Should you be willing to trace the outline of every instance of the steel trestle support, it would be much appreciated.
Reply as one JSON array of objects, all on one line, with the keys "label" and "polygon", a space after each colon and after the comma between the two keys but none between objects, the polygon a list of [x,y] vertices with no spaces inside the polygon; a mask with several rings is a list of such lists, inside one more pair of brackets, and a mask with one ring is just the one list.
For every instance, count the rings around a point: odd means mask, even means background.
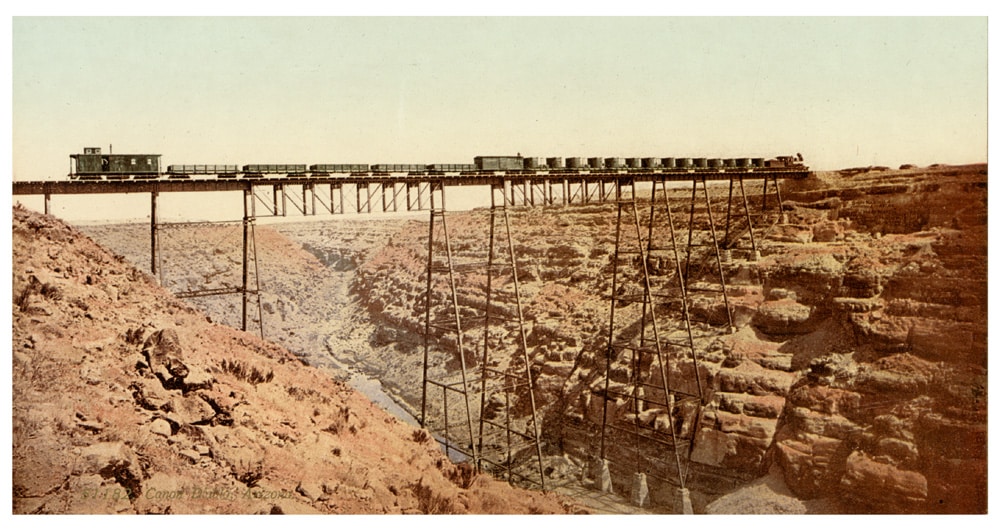
[{"label": "steel trestle support", "polygon": [[[422,426],[433,431],[448,453],[458,452],[470,457],[477,470],[490,472],[513,483],[545,487],[540,438],[531,368],[533,364],[529,352],[508,206],[512,193],[524,190],[501,183],[491,186],[492,201],[490,210],[489,247],[486,265],[486,308],[459,307],[458,282],[468,273],[482,273],[483,265],[476,263],[459,263],[452,251],[441,186],[431,183],[428,195],[431,203],[426,284],[423,383],[420,421]],[[454,343],[460,371],[458,375],[435,375],[432,355],[433,344]],[[506,324],[516,325],[518,355],[509,359],[491,357],[491,348],[496,347],[498,337],[512,330]],[[482,357],[476,354],[475,348],[467,348],[466,325],[482,325]],[[500,314],[496,306],[501,283],[505,294],[512,294],[517,313],[513,316]],[[468,361],[473,359],[478,362],[481,374],[477,382],[470,381]],[[436,304],[450,305],[449,317],[436,319],[432,307]],[[441,388],[440,410],[434,410],[429,388]],[[435,272],[444,274],[450,296],[435,291],[442,286],[434,277]],[[457,422],[453,417],[456,413],[452,401],[456,396],[461,400]],[[513,410],[525,408],[524,403],[531,409],[526,416],[518,417]],[[474,416],[471,403],[477,392],[479,405]],[[463,316],[477,311],[479,316]]]},{"label": "steel trestle support", "polygon": [[[692,178],[686,225],[678,226],[670,201],[666,179],[654,181],[650,190],[648,219],[642,222],[634,180],[619,180],[610,313],[603,391],[595,390],[595,396],[604,400],[601,418],[599,462],[619,477],[634,469],[633,482],[645,485],[647,477],[677,487],[679,497],[685,494],[691,471],[691,459],[704,408],[712,398],[704,380],[698,352],[715,338],[735,331],[711,196],[704,178]],[[725,317],[696,325],[691,313],[695,295],[710,304],[725,312]],[[627,383],[619,379],[612,386],[613,373],[627,373]],[[661,324],[664,316],[678,325],[673,330]],[[646,502],[645,494],[633,495],[633,501]],[[665,224],[667,234],[657,233],[657,227]],[[594,486],[612,488],[599,480]],[[616,401],[614,414],[608,409]],[[638,312],[632,303],[641,303]],[[749,216],[749,204],[743,210]]]},{"label": "steel trestle support", "polygon": [[255,226],[255,219],[251,213],[254,207],[255,196],[252,189],[246,188],[243,193],[243,207],[244,215],[241,221],[159,223],[158,219],[157,206],[157,192],[151,193],[151,272],[158,279],[160,284],[164,284],[163,248],[160,242],[160,234],[164,229],[206,225],[242,223],[242,252],[241,285],[237,287],[205,288],[174,293],[178,298],[186,298],[241,294],[241,330],[247,331],[250,321],[251,297],[255,298],[259,333],[262,339],[264,338],[264,329],[262,304],[260,294],[259,264],[256,245]]}]

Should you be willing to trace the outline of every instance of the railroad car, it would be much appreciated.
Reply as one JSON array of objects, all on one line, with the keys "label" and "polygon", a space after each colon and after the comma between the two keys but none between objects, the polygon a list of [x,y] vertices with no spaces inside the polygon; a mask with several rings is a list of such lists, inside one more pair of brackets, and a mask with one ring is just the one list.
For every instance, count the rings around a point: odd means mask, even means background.
[{"label": "railroad car", "polygon": [[475,164],[431,164],[426,167],[429,171],[443,172],[468,172],[477,170]]},{"label": "railroad car", "polygon": [[347,174],[368,172],[370,167],[366,164],[313,164],[309,166],[309,171],[315,176],[325,176],[331,173],[342,173]]},{"label": "railroad car", "polygon": [[548,167],[544,159],[539,157],[524,157],[524,169],[529,170],[543,170],[548,168]]},{"label": "railroad car", "polygon": [[520,156],[475,156],[474,161],[477,168],[482,171],[520,171],[524,169],[524,158]]},{"label": "railroad car", "polygon": [[168,165],[166,173],[169,178],[189,178],[192,176],[200,176],[215,175],[220,178],[234,178],[238,176],[239,171],[239,167],[235,165],[195,164],[197,165]]},{"label": "railroad car", "polygon": [[248,164],[243,166],[243,170],[244,176],[251,175],[276,174],[299,175],[307,173],[307,166],[304,164]]},{"label": "railroad car", "polygon": [[398,173],[422,173],[426,171],[426,165],[416,164],[375,164],[370,166],[372,171],[376,172],[385,173],[395,172]]},{"label": "railroad car", "polygon": [[160,154],[102,154],[100,147],[84,148],[84,153],[70,155],[72,161],[70,175],[82,179],[127,179],[131,177],[142,178],[158,178],[160,173]]}]

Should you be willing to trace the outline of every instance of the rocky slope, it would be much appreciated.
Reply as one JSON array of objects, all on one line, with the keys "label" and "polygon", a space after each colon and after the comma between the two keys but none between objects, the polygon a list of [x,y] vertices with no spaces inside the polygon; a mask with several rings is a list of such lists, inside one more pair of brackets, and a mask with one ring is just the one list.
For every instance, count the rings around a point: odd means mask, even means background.
[{"label": "rocky slope", "polygon": [[146,276],[81,233],[52,218],[16,208],[13,213],[13,477],[13,513],[491,513],[571,512],[579,509],[556,495],[517,490],[447,461],[428,432],[405,425],[323,371],[306,365],[284,348],[210,321],[202,312],[180,302]]}]

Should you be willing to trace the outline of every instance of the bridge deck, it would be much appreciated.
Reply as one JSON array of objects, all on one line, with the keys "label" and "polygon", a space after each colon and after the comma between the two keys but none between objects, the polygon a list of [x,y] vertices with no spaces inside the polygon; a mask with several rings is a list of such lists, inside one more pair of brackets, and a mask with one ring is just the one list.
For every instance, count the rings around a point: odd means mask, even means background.
[{"label": "bridge deck", "polygon": [[809,170],[743,170],[732,169],[724,171],[653,172],[529,173],[503,173],[472,175],[425,175],[389,176],[378,175],[321,177],[292,177],[221,179],[82,180],[38,181],[13,181],[13,195],[39,195],[213,191],[232,191],[249,190],[256,186],[289,185],[371,185],[439,183],[445,186],[488,185],[501,185],[507,182],[542,181],[597,182],[608,182],[633,179],[637,182],[647,182],[664,180],[681,182],[704,178],[708,180],[730,180],[742,177],[746,180],[761,180],[767,178],[804,178],[809,174]]}]

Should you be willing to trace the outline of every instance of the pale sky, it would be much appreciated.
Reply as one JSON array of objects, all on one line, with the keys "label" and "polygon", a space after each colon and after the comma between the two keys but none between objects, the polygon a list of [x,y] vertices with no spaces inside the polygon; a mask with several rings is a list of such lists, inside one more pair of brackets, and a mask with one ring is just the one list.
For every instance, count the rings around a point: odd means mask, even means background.
[{"label": "pale sky", "polygon": [[12,147],[14,180],[65,179],[71,154],[90,146],[112,147],[115,153],[161,153],[163,164],[226,163],[470,163],[476,154],[522,154],[526,156],[693,156],[744,157],[801,153],[814,170],[849,166],[987,162],[987,18],[34,18],[14,17],[12,23]]}]

